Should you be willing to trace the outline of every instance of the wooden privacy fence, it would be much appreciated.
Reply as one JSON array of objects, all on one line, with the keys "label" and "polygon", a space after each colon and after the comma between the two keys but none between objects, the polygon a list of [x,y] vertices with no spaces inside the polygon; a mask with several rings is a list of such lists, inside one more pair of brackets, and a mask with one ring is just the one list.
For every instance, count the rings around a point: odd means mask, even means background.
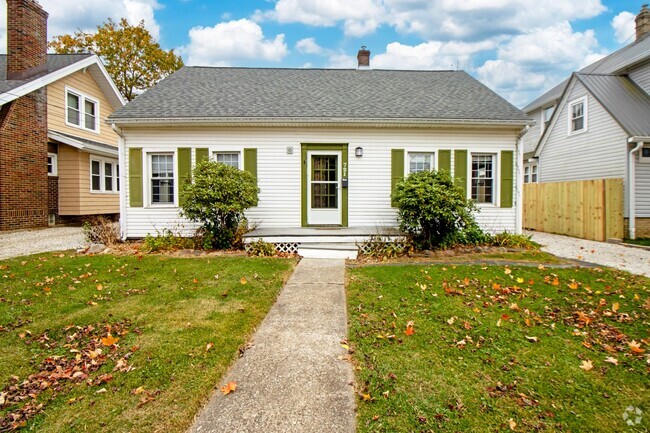
[{"label": "wooden privacy fence", "polygon": [[623,199],[623,179],[606,179],[545,183],[532,183],[524,184],[523,195],[523,220],[525,228],[546,232],[567,235],[586,239],[602,241],[612,238],[623,238],[624,234]]}]

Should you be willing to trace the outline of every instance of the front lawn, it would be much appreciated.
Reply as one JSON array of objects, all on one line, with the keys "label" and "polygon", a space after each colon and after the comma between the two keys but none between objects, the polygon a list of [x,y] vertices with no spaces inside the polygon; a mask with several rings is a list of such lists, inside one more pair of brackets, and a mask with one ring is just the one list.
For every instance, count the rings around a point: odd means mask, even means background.
[{"label": "front lawn", "polygon": [[[621,272],[597,269],[551,269],[530,267],[421,265],[359,267],[348,271],[349,341],[357,374],[358,432],[562,431],[567,432],[600,432],[647,431],[650,427],[650,280]],[[629,427],[623,417],[628,407],[627,420],[638,425]]]},{"label": "front lawn", "polygon": [[220,257],[193,259],[158,256],[77,256],[56,253],[0,262],[0,427],[0,431],[19,427],[38,432],[63,431],[150,431],[181,432],[187,429],[197,411],[211,394],[229,365],[271,307],[294,264],[293,260]]}]

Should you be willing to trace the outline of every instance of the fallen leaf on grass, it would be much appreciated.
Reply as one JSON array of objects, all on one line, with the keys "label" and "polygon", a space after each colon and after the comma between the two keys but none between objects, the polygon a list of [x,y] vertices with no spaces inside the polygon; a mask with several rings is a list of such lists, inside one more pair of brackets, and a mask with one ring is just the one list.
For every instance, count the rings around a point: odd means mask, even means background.
[{"label": "fallen leaf on grass", "polygon": [[363,401],[371,401],[372,399],[371,395],[369,394],[362,394],[362,397]]},{"label": "fallen leaf on grass", "polygon": [[455,321],[455,317],[452,317],[448,319],[447,322],[449,325],[453,325],[454,321]]},{"label": "fallen leaf on grass", "polygon": [[610,363],[616,366],[618,365],[618,360],[615,358],[610,356],[605,359],[604,362]]},{"label": "fallen leaf on grass", "polygon": [[591,360],[585,360],[581,362],[580,368],[586,371],[589,371],[593,369],[593,365]]},{"label": "fallen leaf on grass", "polygon": [[410,336],[412,336],[414,333],[414,323],[413,321],[409,321],[406,326],[406,330],[404,331],[405,335]]},{"label": "fallen leaf on grass", "polygon": [[211,342],[207,344],[206,347],[205,351],[207,352],[208,351],[212,348],[214,344]]},{"label": "fallen leaf on grass", "polygon": [[103,285],[101,284],[97,284],[96,289],[99,291],[103,290]]},{"label": "fallen leaf on grass", "polygon": [[102,344],[107,347],[112,346],[118,342],[119,340],[119,338],[114,337],[110,334],[109,333],[107,337],[102,337],[101,340]]},{"label": "fallen leaf on grass", "polygon": [[131,391],[131,394],[136,395],[142,394],[145,391],[143,386],[141,386]]},{"label": "fallen leaf on grass", "polygon": [[526,339],[531,342],[537,343],[538,341],[538,337],[534,336],[525,336]]},{"label": "fallen leaf on grass", "polygon": [[227,395],[235,391],[237,387],[237,383],[233,381],[231,381],[229,382],[220,388],[221,392],[225,395]]},{"label": "fallen leaf on grass", "polygon": [[569,288],[574,290],[578,289],[578,283],[575,282],[571,282],[568,286]]},{"label": "fallen leaf on grass", "polygon": [[511,418],[508,420],[509,428],[514,431],[517,425],[517,423]]},{"label": "fallen leaf on grass", "polygon": [[247,284],[247,279],[245,277],[241,277],[240,282],[243,285]]},{"label": "fallen leaf on grass", "polygon": [[636,354],[640,354],[645,352],[645,350],[640,348],[640,343],[639,343],[634,340],[628,343],[628,344],[632,352]]},{"label": "fallen leaf on grass", "polygon": [[559,284],[559,280],[556,276],[552,281],[551,283],[552,285],[558,287],[560,283]]},{"label": "fallen leaf on grass", "polygon": [[618,302],[614,302],[612,306],[612,311],[616,313],[619,309],[620,308],[620,304]]},{"label": "fallen leaf on grass", "polygon": [[520,277],[519,276],[516,280],[516,282],[520,284],[524,283],[524,279]]},{"label": "fallen leaf on grass", "polygon": [[505,274],[508,275],[512,273],[512,270],[511,269],[506,267],[504,271]]}]

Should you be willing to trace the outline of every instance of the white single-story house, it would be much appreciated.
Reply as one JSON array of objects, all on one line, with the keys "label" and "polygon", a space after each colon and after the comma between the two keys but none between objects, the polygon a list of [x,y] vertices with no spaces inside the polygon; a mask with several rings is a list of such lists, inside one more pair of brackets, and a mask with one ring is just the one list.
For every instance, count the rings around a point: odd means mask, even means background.
[{"label": "white single-story house", "polygon": [[414,71],[372,70],[367,67],[369,51],[359,52],[359,70],[184,67],[114,113],[108,119],[120,133],[120,159],[125,175],[122,179],[121,228],[124,238],[140,238],[166,229],[185,230],[194,227],[179,216],[179,180],[184,178],[199,159],[211,158],[255,173],[260,190],[258,206],[245,212],[250,223],[257,227],[255,234],[277,244],[316,241],[334,241],[348,235],[348,241],[396,227],[396,210],[391,204],[391,190],[399,179],[417,170],[448,169],[482,211],[476,216],[481,226],[490,231],[521,232],[520,192],[522,157],[520,137],[530,118],[463,71]]}]

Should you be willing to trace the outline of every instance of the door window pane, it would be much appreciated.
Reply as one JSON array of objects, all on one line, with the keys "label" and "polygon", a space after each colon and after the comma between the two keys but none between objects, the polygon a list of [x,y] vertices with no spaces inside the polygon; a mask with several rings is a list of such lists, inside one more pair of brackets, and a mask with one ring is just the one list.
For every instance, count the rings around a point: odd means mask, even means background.
[{"label": "door window pane", "polygon": [[335,155],[313,155],[311,158],[311,207],[314,209],[338,209],[338,157]]}]

